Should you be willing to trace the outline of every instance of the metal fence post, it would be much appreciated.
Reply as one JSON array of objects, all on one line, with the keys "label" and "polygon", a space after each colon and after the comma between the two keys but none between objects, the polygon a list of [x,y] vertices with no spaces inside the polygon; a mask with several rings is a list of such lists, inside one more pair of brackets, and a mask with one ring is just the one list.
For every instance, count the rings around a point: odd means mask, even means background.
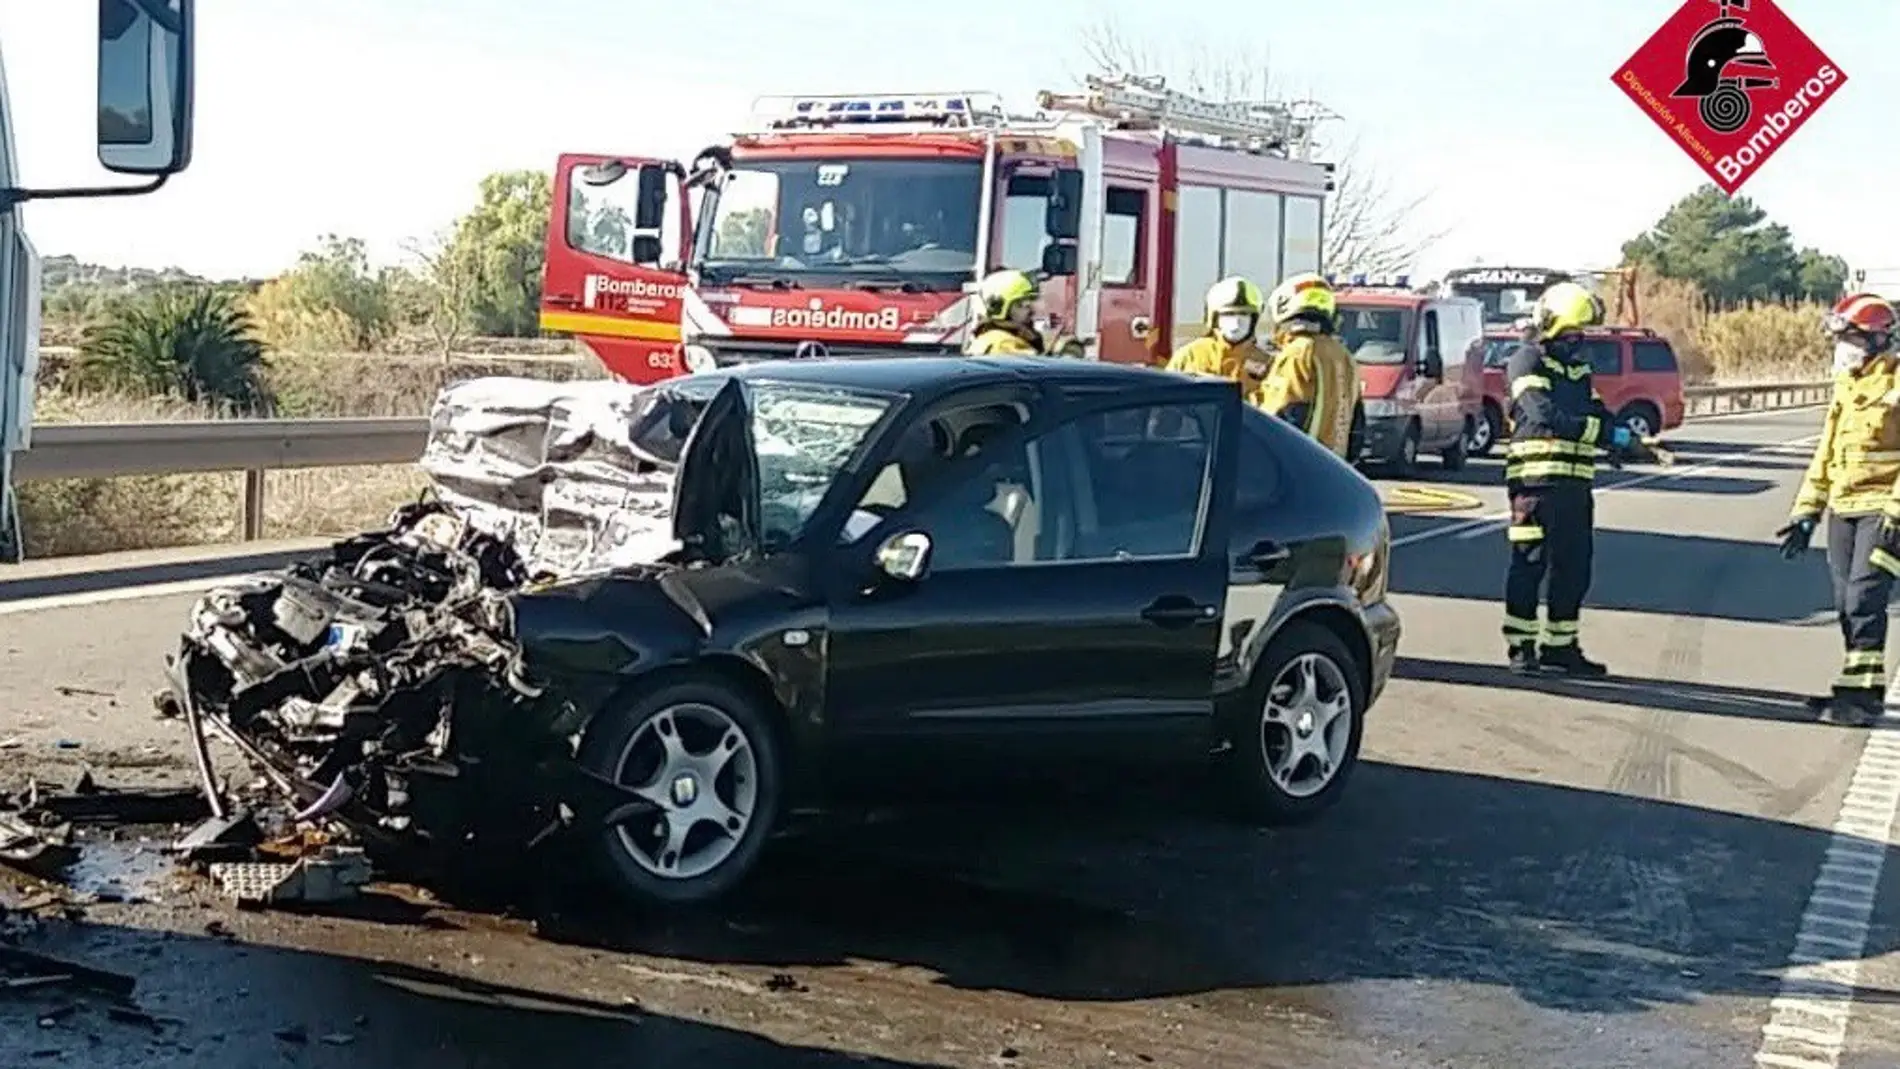
[{"label": "metal fence post", "polygon": [[244,471],[243,510],[243,539],[248,542],[261,540],[263,536],[266,493],[266,470],[259,468],[251,468]]}]

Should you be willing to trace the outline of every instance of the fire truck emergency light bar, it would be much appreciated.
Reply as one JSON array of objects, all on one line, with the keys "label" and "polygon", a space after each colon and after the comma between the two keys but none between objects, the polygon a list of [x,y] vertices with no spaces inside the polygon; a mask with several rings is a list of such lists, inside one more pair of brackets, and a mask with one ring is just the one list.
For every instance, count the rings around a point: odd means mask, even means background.
[{"label": "fire truck emergency light bar", "polygon": [[[1410,276],[1405,274],[1375,274],[1357,273],[1347,277],[1344,284],[1348,288],[1370,289],[1379,288],[1410,289]],[[1329,277],[1328,281],[1335,286],[1340,284],[1336,277]]]},{"label": "fire truck emergency light bar", "polygon": [[1004,115],[999,94],[981,91],[951,91],[934,93],[762,96],[754,100],[753,112],[767,130],[789,130],[858,125],[906,125],[965,128],[998,122]]}]

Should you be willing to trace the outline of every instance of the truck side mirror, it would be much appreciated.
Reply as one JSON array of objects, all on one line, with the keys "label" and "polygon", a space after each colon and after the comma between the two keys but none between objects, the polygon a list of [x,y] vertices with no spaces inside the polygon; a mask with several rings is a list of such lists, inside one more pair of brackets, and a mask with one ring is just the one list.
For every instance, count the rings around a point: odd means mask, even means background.
[{"label": "truck side mirror", "polygon": [[1423,377],[1431,379],[1442,379],[1444,375],[1444,366],[1441,352],[1436,348],[1428,348],[1420,362],[1419,371]]},{"label": "truck side mirror", "polygon": [[668,175],[662,167],[655,165],[645,165],[639,169],[634,229],[641,231],[659,231],[664,224],[668,198]]},{"label": "truck side mirror", "polygon": [[1078,255],[1077,246],[1071,243],[1052,243],[1044,248],[1041,260],[1041,273],[1046,277],[1052,278],[1074,276],[1078,268]]},{"label": "truck side mirror", "polygon": [[97,146],[100,165],[115,173],[163,177],[187,169],[192,155],[194,48],[194,0],[99,0]]},{"label": "truck side mirror", "polygon": [[1072,241],[1079,239],[1081,220],[1080,212],[1083,188],[1083,176],[1081,170],[1072,168],[1056,170],[1045,218],[1045,233],[1054,241]]}]

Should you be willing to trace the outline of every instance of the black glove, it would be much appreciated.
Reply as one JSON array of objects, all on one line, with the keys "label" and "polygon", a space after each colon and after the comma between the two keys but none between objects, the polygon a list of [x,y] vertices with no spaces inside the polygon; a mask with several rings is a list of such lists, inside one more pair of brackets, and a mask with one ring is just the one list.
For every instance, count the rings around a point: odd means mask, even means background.
[{"label": "black glove", "polygon": [[1815,519],[1809,515],[1793,520],[1787,525],[1777,530],[1774,535],[1781,539],[1780,552],[1784,559],[1792,560],[1805,553],[1809,547],[1816,524]]}]

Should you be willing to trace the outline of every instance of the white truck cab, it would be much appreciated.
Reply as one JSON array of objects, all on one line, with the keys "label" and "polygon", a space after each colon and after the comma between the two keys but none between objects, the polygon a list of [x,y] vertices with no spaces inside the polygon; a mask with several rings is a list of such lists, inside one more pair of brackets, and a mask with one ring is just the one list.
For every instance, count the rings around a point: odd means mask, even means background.
[{"label": "white truck cab", "polygon": [[[40,259],[21,224],[19,206],[28,201],[139,195],[155,191],[190,164],[192,141],[194,0],[98,0],[97,158],[107,171],[150,179],[138,185],[31,190],[20,186],[10,89],[0,55],[0,294],[0,469],[0,560],[17,561],[21,552],[17,508],[12,486],[13,454],[29,448],[41,318]],[[7,41],[7,46],[34,47],[31,43]]]}]

